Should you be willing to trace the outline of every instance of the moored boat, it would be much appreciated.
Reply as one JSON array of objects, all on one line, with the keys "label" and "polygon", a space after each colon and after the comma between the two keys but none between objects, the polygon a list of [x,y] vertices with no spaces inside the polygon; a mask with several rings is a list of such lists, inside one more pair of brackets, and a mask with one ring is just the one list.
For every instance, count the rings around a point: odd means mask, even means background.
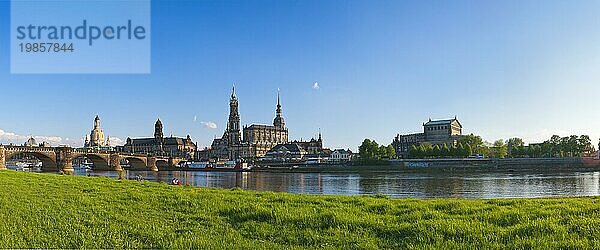
[{"label": "moored boat", "polygon": [[600,158],[598,157],[587,157],[583,156],[585,157],[581,157],[582,163],[583,161],[584,166],[595,167],[596,167],[600,166]]}]

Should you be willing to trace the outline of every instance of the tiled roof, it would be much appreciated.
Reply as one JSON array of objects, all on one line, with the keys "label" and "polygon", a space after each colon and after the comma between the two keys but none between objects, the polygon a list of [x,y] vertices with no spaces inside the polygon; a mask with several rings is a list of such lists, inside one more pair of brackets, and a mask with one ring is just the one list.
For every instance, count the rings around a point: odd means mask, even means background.
[{"label": "tiled roof", "polygon": [[294,143],[287,143],[285,144],[279,144],[274,147],[270,150],[269,149],[269,153],[274,153],[282,151],[285,152],[285,151],[290,152],[295,152],[297,153],[304,152],[304,151],[298,144]]},{"label": "tiled roof", "polygon": [[450,124],[457,119],[446,119],[444,120],[431,120],[426,123],[425,122],[425,126],[432,125],[445,125]]}]

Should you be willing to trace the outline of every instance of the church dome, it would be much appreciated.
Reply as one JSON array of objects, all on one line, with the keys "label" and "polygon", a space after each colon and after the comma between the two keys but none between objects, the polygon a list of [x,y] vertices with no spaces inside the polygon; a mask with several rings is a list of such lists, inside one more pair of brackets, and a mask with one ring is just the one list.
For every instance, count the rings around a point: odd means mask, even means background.
[{"label": "church dome", "polygon": [[36,141],[33,137],[30,137],[27,141],[24,146],[28,146],[31,147],[36,146],[38,145]]},{"label": "church dome", "polygon": [[90,134],[89,145],[90,147],[101,146],[106,146],[106,143],[104,134],[102,129],[100,125],[100,119],[98,115],[97,114],[94,120],[94,127],[91,132]]}]

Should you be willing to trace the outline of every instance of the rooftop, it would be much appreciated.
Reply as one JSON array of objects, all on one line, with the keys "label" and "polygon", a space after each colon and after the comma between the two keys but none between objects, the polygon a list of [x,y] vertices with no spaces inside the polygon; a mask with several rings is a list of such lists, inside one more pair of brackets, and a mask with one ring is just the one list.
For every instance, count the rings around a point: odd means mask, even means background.
[{"label": "rooftop", "polygon": [[455,121],[459,121],[455,118],[451,119],[447,119],[437,120],[430,120],[424,124],[425,126],[434,125],[446,125],[450,124]]}]

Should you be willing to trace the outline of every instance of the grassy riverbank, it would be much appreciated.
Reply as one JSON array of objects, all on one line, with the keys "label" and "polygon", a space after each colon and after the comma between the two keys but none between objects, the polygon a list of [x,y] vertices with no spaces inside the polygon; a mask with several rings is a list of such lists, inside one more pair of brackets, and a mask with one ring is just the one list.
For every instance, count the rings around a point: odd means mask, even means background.
[{"label": "grassy riverbank", "polygon": [[80,177],[0,171],[0,248],[231,248],[286,248],[290,247],[377,248],[472,248],[476,246],[483,248],[600,248],[600,198],[521,199],[479,200],[449,199],[388,199],[384,197],[355,197],[298,195],[279,193],[180,187],[148,182],[125,181],[96,177]]}]

